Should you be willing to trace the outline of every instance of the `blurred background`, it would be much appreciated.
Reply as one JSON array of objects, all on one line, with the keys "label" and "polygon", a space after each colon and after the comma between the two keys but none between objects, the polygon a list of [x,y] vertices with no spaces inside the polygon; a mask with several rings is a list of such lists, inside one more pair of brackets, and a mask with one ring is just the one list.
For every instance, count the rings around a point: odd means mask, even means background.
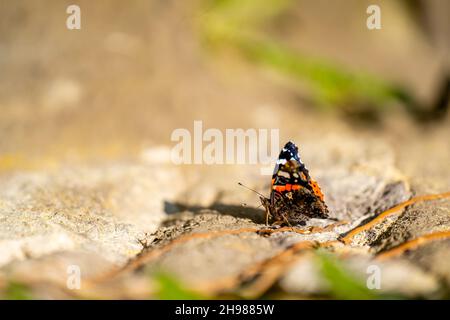
[{"label": "blurred background", "polygon": [[[192,128],[193,120],[203,120],[205,128],[279,128],[283,140],[298,138],[309,140],[342,131],[386,137],[397,143],[403,140],[426,145],[440,138],[448,149],[449,118],[445,111],[448,107],[449,43],[449,3],[444,0],[349,1],[333,2],[325,1],[257,0],[130,1],[76,1],[81,9],[81,30],[68,30],[66,9],[73,1],[2,1],[0,5],[0,170],[22,169],[54,165],[63,161],[83,161],[114,157],[133,157],[147,147],[162,144],[171,145],[170,134],[176,128]],[[366,9],[372,3],[381,7],[381,30],[368,30]]]}]

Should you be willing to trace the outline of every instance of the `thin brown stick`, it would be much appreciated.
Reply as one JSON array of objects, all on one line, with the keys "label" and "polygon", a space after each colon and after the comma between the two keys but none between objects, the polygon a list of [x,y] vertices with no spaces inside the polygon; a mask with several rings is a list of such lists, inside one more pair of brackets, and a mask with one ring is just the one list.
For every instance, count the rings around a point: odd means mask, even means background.
[{"label": "thin brown stick", "polygon": [[253,283],[240,291],[240,295],[246,298],[253,298],[261,296],[265,292],[279,279],[286,269],[288,269],[299,257],[299,253],[313,248],[316,244],[310,241],[303,241],[297,243],[261,264],[259,267],[255,268],[260,275]]},{"label": "thin brown stick", "polygon": [[331,241],[323,243],[319,243],[312,241],[301,241],[289,247],[275,255],[261,262],[256,263],[247,268],[241,273],[236,276],[231,276],[218,280],[201,284],[196,286],[202,291],[211,294],[216,294],[238,288],[245,281],[259,275],[252,284],[240,291],[240,295],[249,298],[255,298],[260,296],[270,288],[293,263],[303,256],[302,252],[311,250],[315,247],[330,247],[337,244],[342,245],[339,241]]},{"label": "thin brown stick", "polygon": [[283,263],[289,263],[290,257],[299,251],[306,249],[314,248],[315,242],[309,241],[302,241],[295,244],[273,256],[260,262],[255,263],[247,268],[242,272],[237,275],[230,276],[217,280],[211,281],[196,286],[201,290],[201,291],[216,294],[237,288],[244,282],[259,274],[261,275],[260,280],[261,280],[264,275],[264,281],[260,281],[256,280],[247,291],[242,291],[240,295],[247,296],[251,296],[253,291],[263,291],[269,287],[276,280],[278,272],[273,272]]},{"label": "thin brown stick", "polygon": [[332,241],[320,243],[309,241],[303,241],[295,244],[289,248],[260,265],[258,272],[260,275],[250,286],[241,290],[240,294],[247,298],[255,298],[259,297],[267,291],[285,273],[287,269],[291,268],[293,264],[303,257],[305,253],[317,247],[324,248],[333,246],[341,243],[337,241]]},{"label": "thin brown stick", "polygon": [[450,197],[450,191],[445,193],[437,194],[420,196],[412,198],[404,202],[397,205],[392,208],[385,211],[369,222],[361,226],[354,229],[345,236],[342,240],[345,244],[350,244],[355,236],[371,228],[375,225],[388,217],[398,213],[402,209],[408,206],[419,202],[431,200],[441,199]]},{"label": "thin brown stick", "polygon": [[385,251],[381,253],[376,256],[376,260],[380,260],[380,261],[384,260],[401,255],[408,250],[415,249],[418,247],[428,243],[432,241],[440,240],[450,238],[450,231],[441,231],[439,232],[431,233],[406,242],[400,245],[389,250]]},{"label": "thin brown stick", "polygon": [[167,244],[163,246],[141,254],[134,259],[129,262],[123,267],[116,268],[99,277],[90,280],[89,283],[93,284],[107,280],[116,276],[123,273],[136,269],[167,252],[177,245],[182,244],[195,239],[204,239],[229,235],[244,233],[248,232],[255,233],[261,230],[257,228],[240,228],[242,229],[237,229],[198,233],[183,235],[173,240]]}]

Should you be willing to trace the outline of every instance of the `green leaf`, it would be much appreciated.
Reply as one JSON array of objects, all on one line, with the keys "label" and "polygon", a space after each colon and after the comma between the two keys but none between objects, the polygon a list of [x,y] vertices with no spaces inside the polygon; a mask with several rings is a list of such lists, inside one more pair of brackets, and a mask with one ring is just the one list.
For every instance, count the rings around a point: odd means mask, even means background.
[{"label": "green leaf", "polygon": [[10,281],[7,286],[5,292],[5,298],[8,300],[31,300],[32,298],[31,291],[29,287],[21,283],[14,281]]}]

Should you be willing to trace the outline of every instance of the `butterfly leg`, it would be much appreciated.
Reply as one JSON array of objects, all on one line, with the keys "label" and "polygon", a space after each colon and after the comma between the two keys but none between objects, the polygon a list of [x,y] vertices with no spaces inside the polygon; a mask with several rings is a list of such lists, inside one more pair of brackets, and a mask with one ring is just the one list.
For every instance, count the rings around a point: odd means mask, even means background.
[{"label": "butterfly leg", "polygon": [[272,215],[270,211],[270,204],[266,198],[262,197],[260,197],[261,203],[264,207],[265,209],[265,225],[268,226],[269,224],[269,217],[273,216]]},{"label": "butterfly leg", "polygon": [[292,228],[292,226],[287,218],[286,214],[282,214],[282,216],[284,220],[284,223],[285,221],[287,225]]}]

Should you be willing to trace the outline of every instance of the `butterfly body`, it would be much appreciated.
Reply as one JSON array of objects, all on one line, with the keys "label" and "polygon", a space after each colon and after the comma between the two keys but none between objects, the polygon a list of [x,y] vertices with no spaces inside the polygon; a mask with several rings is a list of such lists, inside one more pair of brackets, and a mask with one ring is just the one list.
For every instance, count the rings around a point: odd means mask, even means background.
[{"label": "butterfly body", "polygon": [[293,142],[289,141],[281,151],[276,164],[272,178],[270,198],[260,197],[262,205],[266,208],[266,223],[279,224],[286,224],[290,225],[303,224],[311,218],[328,218],[328,209],[324,201],[324,197],[316,181],[311,178],[308,171],[299,156],[297,147]]}]

